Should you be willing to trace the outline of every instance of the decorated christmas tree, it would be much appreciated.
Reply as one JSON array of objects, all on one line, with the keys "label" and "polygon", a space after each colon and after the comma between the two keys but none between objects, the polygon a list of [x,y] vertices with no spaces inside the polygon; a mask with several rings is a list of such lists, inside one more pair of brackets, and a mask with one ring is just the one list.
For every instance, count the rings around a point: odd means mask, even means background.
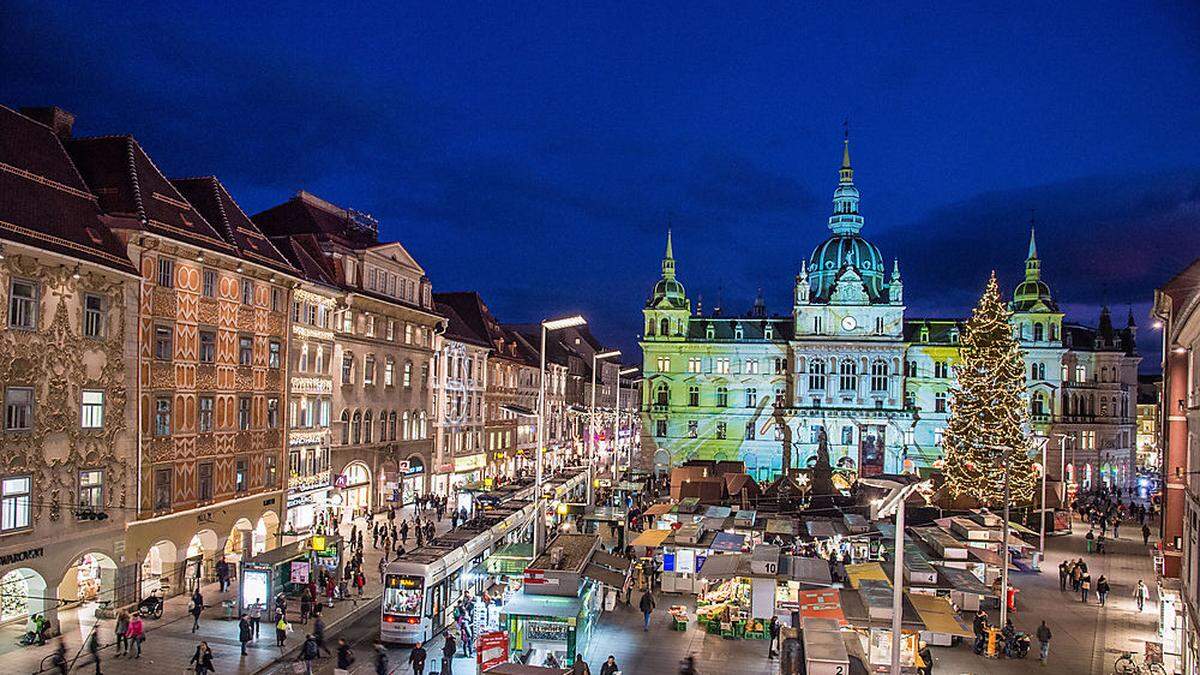
[{"label": "decorated christmas tree", "polygon": [[951,412],[943,439],[944,473],[951,496],[970,496],[985,505],[998,506],[1004,502],[1004,473],[1007,466],[1011,503],[1026,503],[1031,496],[1036,480],[1033,463],[1029,456],[1031,440],[1027,432],[1028,418],[1024,361],[1009,321],[1009,313],[1002,300],[994,272],[981,299],[967,323],[961,342],[961,362],[956,365],[957,385],[952,391]]}]

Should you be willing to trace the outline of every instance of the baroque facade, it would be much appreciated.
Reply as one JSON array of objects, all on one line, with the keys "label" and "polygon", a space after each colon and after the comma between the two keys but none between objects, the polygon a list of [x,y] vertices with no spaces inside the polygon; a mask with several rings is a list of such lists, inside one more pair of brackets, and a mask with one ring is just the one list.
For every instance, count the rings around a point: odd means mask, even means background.
[{"label": "baroque facade", "polygon": [[433,360],[434,395],[432,407],[436,457],[435,461],[436,473],[434,491],[440,494],[496,476],[503,465],[504,456],[489,452],[485,441],[485,396],[487,385],[489,343],[485,337],[475,332],[464,318],[459,316],[452,305],[442,302],[435,293],[436,311],[447,319],[445,330],[435,336],[436,351]]},{"label": "baroque facade", "polygon": [[[790,315],[769,316],[761,299],[743,316],[696,313],[677,274],[672,238],[668,235],[661,275],[643,311],[642,465],[661,468],[693,459],[741,460],[758,479],[771,479],[785,467],[802,467],[813,461],[820,438],[826,437],[834,464],[866,475],[931,470],[941,461],[941,437],[949,413],[963,319],[928,319],[907,317],[899,261],[887,263],[876,246],[861,235],[864,223],[847,140],[828,224],[830,235],[815,248],[794,281]],[[1132,317],[1125,328],[1115,329],[1106,307],[1097,328],[1065,323],[1042,273],[1032,233],[1023,282],[1016,288],[1011,304],[1013,329],[1025,352],[1033,432],[1049,438],[1051,473],[1059,465],[1081,489],[1105,483],[1126,486],[1132,478],[1134,408],[1137,364]]]}]

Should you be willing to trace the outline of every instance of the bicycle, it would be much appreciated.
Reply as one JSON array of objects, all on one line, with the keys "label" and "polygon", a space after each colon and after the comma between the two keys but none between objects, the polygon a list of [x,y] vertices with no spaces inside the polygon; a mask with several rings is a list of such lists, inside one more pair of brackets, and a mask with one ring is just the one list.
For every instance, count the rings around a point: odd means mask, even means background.
[{"label": "bicycle", "polygon": [[1114,672],[1118,675],[1166,675],[1165,669],[1161,663],[1148,663],[1144,661],[1139,663],[1131,652],[1123,652],[1114,664]]}]

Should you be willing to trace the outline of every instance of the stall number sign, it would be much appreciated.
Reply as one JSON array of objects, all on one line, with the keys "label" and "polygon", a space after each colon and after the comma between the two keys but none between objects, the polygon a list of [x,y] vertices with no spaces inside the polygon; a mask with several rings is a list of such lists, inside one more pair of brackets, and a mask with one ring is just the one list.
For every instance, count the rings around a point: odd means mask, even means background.
[{"label": "stall number sign", "polygon": [[569,626],[565,623],[542,621],[527,621],[525,628],[525,638],[530,641],[549,642],[566,642],[569,634]]},{"label": "stall number sign", "polygon": [[545,575],[545,570],[528,568],[524,572],[524,583],[528,585],[559,585],[559,579],[555,578],[547,578]]}]

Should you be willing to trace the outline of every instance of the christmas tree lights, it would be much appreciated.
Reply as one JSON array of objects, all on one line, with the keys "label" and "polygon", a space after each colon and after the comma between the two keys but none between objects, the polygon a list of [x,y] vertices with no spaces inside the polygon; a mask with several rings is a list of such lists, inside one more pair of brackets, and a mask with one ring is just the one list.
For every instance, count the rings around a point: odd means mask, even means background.
[{"label": "christmas tree lights", "polygon": [[953,497],[970,496],[985,505],[1000,505],[1004,502],[1006,470],[1012,503],[1023,503],[1030,500],[1037,476],[1029,454],[1028,417],[1024,360],[1009,321],[1010,314],[1002,300],[994,272],[981,299],[967,323],[961,342],[961,362],[956,365],[957,385],[952,391],[951,412],[943,439],[945,484]]}]

